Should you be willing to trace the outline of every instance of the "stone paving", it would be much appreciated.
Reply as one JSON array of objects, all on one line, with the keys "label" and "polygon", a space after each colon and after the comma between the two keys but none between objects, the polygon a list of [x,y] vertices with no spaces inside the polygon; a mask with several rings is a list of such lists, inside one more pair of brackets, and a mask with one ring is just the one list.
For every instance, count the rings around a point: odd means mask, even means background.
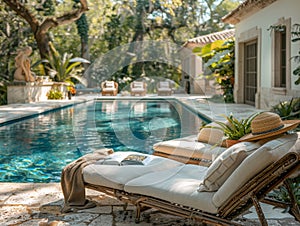
[{"label": "stone paving", "polygon": [[[82,226],[126,226],[135,225],[146,226],[150,225],[177,226],[200,225],[188,219],[184,219],[170,215],[151,210],[143,214],[140,224],[136,224],[134,220],[135,210],[135,206],[128,206],[124,212],[124,204],[101,193],[90,190],[87,190],[87,196],[98,203],[97,207],[72,213],[62,214],[60,211],[63,201],[63,197],[59,183],[0,183],[0,225],[43,226],[63,226],[67,225]],[[232,113],[241,117],[251,114],[257,110],[247,105],[223,105],[209,104],[198,97],[193,97],[183,98],[177,97],[183,102],[193,108],[200,113],[211,119],[219,119],[220,115],[211,112],[217,112]],[[63,101],[53,102],[48,102],[28,104],[19,104],[0,107],[0,124],[10,120],[14,120],[31,114],[35,114],[58,107],[67,106],[71,102]],[[274,209],[270,206],[262,205],[268,221],[269,225],[280,226],[300,226],[299,222],[295,221],[293,217],[288,214],[284,213],[282,209]],[[238,220],[245,226],[260,225],[254,210],[250,209],[251,210]],[[77,97],[72,104],[87,101],[95,97]]]},{"label": "stone paving", "polygon": [[[144,226],[157,225],[170,226],[177,225],[175,226],[202,225],[187,219],[184,219],[152,210],[142,214],[142,218],[139,224],[135,224],[135,207],[129,205],[124,211],[124,204],[116,199],[108,197],[105,194],[90,190],[87,190],[87,197],[99,203],[95,208],[83,210],[73,213],[62,214],[60,210],[63,203],[63,197],[59,183],[28,183],[24,184],[18,183],[0,183],[0,225],[43,226],[65,226],[69,225],[80,226],[124,226],[137,225]],[[280,225],[285,226],[300,225],[300,223],[295,221],[288,215],[282,213],[282,210],[277,209],[273,209],[268,206],[264,206],[269,225],[279,226]],[[260,225],[254,212],[251,209],[244,217],[239,219],[243,225],[250,226]]]}]

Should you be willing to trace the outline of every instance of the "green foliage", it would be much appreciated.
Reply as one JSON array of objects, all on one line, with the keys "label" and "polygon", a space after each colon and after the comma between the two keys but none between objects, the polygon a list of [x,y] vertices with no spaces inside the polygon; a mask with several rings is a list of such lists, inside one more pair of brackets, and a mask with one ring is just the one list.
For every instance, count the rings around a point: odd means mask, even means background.
[{"label": "green foliage", "polygon": [[83,79],[81,78],[79,73],[82,71],[81,63],[88,63],[90,62],[82,58],[76,57],[77,58],[72,58],[72,54],[65,53],[62,55],[55,49],[52,43],[49,44],[49,45],[51,49],[51,55],[47,57],[47,59],[41,62],[46,63],[45,67],[52,78],[54,74],[54,81],[60,82],[69,81],[72,77],[80,82],[84,83]]},{"label": "green foliage", "polygon": [[[236,140],[240,139],[242,137],[247,134],[251,133],[251,123],[255,116],[259,113],[255,113],[248,117],[249,118],[239,120],[236,118],[231,114],[229,116],[223,115],[222,116],[228,121],[226,122],[215,121],[215,123],[219,125],[221,127],[213,127],[219,129],[223,131],[225,136],[228,138],[226,139]],[[211,127],[212,126],[205,126],[207,127]]]},{"label": "green foliage", "polygon": [[85,14],[82,14],[82,15],[76,22],[78,33],[82,40],[86,43],[88,42],[88,33],[89,29],[87,19]]},{"label": "green foliage", "polygon": [[[224,1],[214,0],[210,1],[196,0],[175,0],[171,1],[165,0],[158,1],[154,0],[137,0],[132,1],[122,0],[118,1],[104,0],[95,0],[93,1],[88,1],[89,9],[82,18],[86,17],[86,22],[80,19],[73,23],[55,27],[50,29],[47,33],[47,38],[53,42],[60,53],[71,53],[75,56],[82,56],[80,45],[80,36],[84,40],[89,40],[89,50],[91,62],[115,47],[132,42],[137,30],[142,33],[138,34],[139,41],[148,40],[164,40],[176,43],[180,45],[190,38],[224,29],[227,25],[219,22],[223,16],[237,6],[239,0],[228,0]],[[37,60],[38,50],[38,46],[28,23],[19,17],[10,9],[4,3],[0,7],[1,17],[6,19],[0,21],[0,30],[2,35],[0,35],[0,56],[1,60],[0,65],[1,72],[0,76],[8,75],[11,81],[13,77],[14,67],[14,59],[16,51],[24,46],[30,45],[33,49],[32,63]],[[74,3],[79,5],[79,0],[58,1],[52,0],[39,0],[35,1],[21,1],[26,7],[41,22],[45,20],[46,16],[51,16],[62,15],[74,9]],[[165,70],[160,75],[178,81],[180,77],[178,69],[163,65],[158,68]],[[119,78],[141,76],[134,73],[140,69],[133,69],[131,64],[127,74],[121,72],[115,77]],[[156,67],[156,62],[151,65],[145,63],[141,69],[146,70],[145,74],[152,74],[156,71],[151,69]],[[77,22],[78,28],[78,32],[76,28]]]},{"label": "green foliage", "polygon": [[[76,21],[77,29],[78,33],[81,38],[81,39],[84,43],[88,43],[88,38],[89,28],[87,18],[85,13],[81,15],[81,17],[77,20]],[[79,5],[80,0],[73,0],[75,3],[74,8],[78,8],[78,3]]]},{"label": "green foliage", "polygon": [[289,101],[283,101],[276,105],[272,107],[271,111],[275,112],[276,113],[283,119],[289,119],[287,120],[295,119],[299,119],[300,117],[300,98],[293,98]]},{"label": "green foliage", "polygon": [[0,4],[0,17],[5,19],[0,20],[0,81],[1,82],[3,78],[4,80],[13,81],[13,76],[15,69],[15,62],[14,58],[16,57],[18,50],[26,46],[31,46],[34,50],[35,45],[33,36],[28,26],[25,21],[16,16],[15,12],[8,11],[4,4]]},{"label": "green foliage", "polygon": [[235,44],[234,40],[218,40],[214,42],[206,45],[202,48],[196,48],[192,51],[198,54],[203,59],[205,63],[205,67],[207,67],[210,72],[204,75],[209,79],[215,79],[216,84],[220,85],[223,92],[224,99],[226,103],[230,103],[234,102],[233,98],[234,78],[234,49]]},{"label": "green foliage", "polygon": [[[281,186],[276,189],[272,190],[268,195],[268,196],[277,200],[280,201],[289,203],[290,201],[290,199],[288,191],[286,187],[285,186]],[[291,188],[292,192],[293,193],[295,197],[296,202],[300,207],[300,188],[299,190],[300,184],[300,176],[296,177],[287,179],[287,182]],[[288,208],[287,211],[289,210]]]},{"label": "green foliage", "polygon": [[44,1],[42,0],[38,0],[38,2],[39,4],[35,7],[37,11],[43,12],[41,13],[45,16],[50,16],[54,15],[55,11],[55,4],[53,0],[48,0]]},{"label": "green foliage", "polygon": [[7,89],[8,79],[4,77],[0,77],[0,105],[3,105],[7,104]]},{"label": "green foliage", "polygon": [[47,94],[48,99],[51,100],[58,100],[63,99],[63,94],[60,90],[59,91],[57,87],[53,87]]},{"label": "green foliage", "polygon": [[[295,82],[296,85],[299,85],[300,83],[300,52],[299,50],[298,55],[292,57],[297,64],[298,62],[298,66],[293,70],[293,74],[296,76],[298,76],[297,80]],[[292,32],[292,38],[293,36],[292,42],[296,42],[300,41],[300,24],[294,24],[294,28]]]}]

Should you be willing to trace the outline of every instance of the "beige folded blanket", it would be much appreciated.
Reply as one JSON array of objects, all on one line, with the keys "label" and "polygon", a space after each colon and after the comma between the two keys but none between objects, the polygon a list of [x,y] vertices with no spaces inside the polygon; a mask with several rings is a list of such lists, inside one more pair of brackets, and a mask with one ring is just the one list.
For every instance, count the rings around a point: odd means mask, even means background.
[{"label": "beige folded blanket", "polygon": [[69,164],[62,170],[61,181],[61,187],[63,192],[64,198],[64,205],[61,211],[63,213],[75,211],[79,209],[83,209],[95,207],[96,204],[86,199],[85,192],[85,188],[83,178],[82,171],[84,167],[97,161],[104,158],[106,156],[113,153],[113,149],[101,149],[95,152],[83,156]]}]

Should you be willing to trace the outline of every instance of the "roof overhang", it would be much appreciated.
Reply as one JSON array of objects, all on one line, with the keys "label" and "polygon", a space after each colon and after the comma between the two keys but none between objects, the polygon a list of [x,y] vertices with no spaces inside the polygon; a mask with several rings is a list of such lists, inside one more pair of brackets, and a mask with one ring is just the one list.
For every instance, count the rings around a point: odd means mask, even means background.
[{"label": "roof overhang", "polygon": [[225,40],[231,38],[233,38],[235,35],[235,29],[227,29],[229,30],[224,30],[219,32],[211,33],[212,34],[205,35],[190,39],[186,42],[184,43],[183,47],[185,47],[191,49],[195,48],[196,47],[201,47],[205,45],[213,42],[219,40]]},{"label": "roof overhang", "polygon": [[238,7],[222,18],[223,22],[235,25],[244,19],[250,16],[256,12],[268,6],[278,0],[246,0],[245,2],[241,3]]}]

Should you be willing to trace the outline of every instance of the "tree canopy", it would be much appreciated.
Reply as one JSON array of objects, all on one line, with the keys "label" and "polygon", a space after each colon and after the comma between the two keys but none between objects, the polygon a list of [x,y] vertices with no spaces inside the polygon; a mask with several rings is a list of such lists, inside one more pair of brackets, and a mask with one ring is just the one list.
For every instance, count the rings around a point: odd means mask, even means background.
[{"label": "tree canopy", "polygon": [[[1,68],[0,81],[11,81],[14,68],[14,58],[18,49],[27,45],[33,48],[34,53],[31,57],[34,62],[49,55],[49,40],[61,54],[68,53],[87,58],[92,62],[100,56],[119,46],[138,41],[145,41],[149,40],[158,41],[164,40],[181,46],[187,39],[201,35],[222,30],[229,26],[221,22],[221,18],[238,5],[241,0],[95,0],[91,1],[85,0],[38,0],[34,1],[16,0],[3,0],[0,4],[0,46]],[[138,77],[146,70],[151,74],[159,68],[166,71],[165,75],[178,80],[179,70],[168,65],[161,65],[156,62],[131,65],[113,77],[119,79],[129,76],[133,78]]]}]

